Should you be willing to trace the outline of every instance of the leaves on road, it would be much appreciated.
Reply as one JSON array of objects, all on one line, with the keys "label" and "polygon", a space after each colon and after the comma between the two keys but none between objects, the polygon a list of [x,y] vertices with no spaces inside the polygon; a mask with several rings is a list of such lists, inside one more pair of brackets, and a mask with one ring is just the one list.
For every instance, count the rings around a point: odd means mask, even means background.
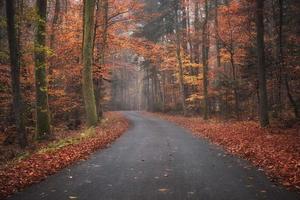
[{"label": "leaves on road", "polygon": [[164,192],[168,192],[170,190],[165,188],[161,188],[159,189],[158,190],[158,191],[164,193]]}]

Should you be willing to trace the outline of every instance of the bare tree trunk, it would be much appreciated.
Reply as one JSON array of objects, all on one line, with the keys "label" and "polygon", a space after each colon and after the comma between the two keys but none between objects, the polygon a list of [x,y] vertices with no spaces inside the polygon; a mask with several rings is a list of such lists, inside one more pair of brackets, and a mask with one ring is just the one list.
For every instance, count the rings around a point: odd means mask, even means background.
[{"label": "bare tree trunk", "polygon": [[[100,3],[98,10],[100,16],[101,28],[101,36],[100,47],[98,51],[100,71],[105,67],[105,54],[107,46],[108,28],[108,0],[102,0]],[[96,79],[96,85],[95,91],[96,97],[96,103],[98,116],[100,119],[103,118],[103,97],[105,88],[103,86],[103,79],[102,75]],[[95,24],[95,34],[94,38],[96,38],[96,28],[97,24]]]},{"label": "bare tree trunk", "polygon": [[264,4],[264,0],[256,0],[256,19],[257,39],[257,51],[258,67],[257,65],[258,71],[259,91],[259,107],[260,125],[263,127],[269,125],[268,108],[268,104],[267,99],[268,101],[266,85],[265,66],[264,42],[264,25],[263,20]]},{"label": "bare tree trunk", "polygon": [[15,21],[15,0],[6,0],[7,25],[7,29],[9,46],[10,57],[11,69],[11,77],[13,96],[13,105],[15,121],[18,141],[19,145],[23,148],[27,145],[27,141],[24,123],[23,114],[23,104],[21,92],[20,81],[20,46],[19,46],[16,32]]},{"label": "bare tree trunk", "polygon": [[149,111],[150,109],[150,88],[149,90],[150,86],[149,73],[148,65],[147,64],[146,71],[146,78],[145,76],[146,80],[146,110]]},{"label": "bare tree trunk", "polygon": [[[196,64],[200,64],[200,41],[201,35],[200,37],[200,32],[201,26],[200,28],[199,10],[199,3],[197,0],[194,5],[194,14],[195,16],[194,21],[195,37],[193,47],[193,52],[192,50],[193,55],[193,59]],[[200,67],[199,66],[195,68],[193,68],[193,74],[194,76],[198,76]],[[196,93],[198,92],[196,84],[193,88],[193,92]]]},{"label": "bare tree trunk", "polygon": [[56,0],[55,3],[54,15],[53,17],[51,30],[50,41],[50,48],[53,49],[54,49],[56,32],[56,27],[59,23],[59,17],[61,5],[60,4],[60,0]]},{"label": "bare tree trunk", "polygon": [[95,126],[97,123],[98,119],[96,109],[95,97],[94,93],[93,84],[92,71],[93,49],[93,34],[94,16],[95,0],[85,0],[84,7],[84,26],[83,49],[83,65],[84,65],[82,74],[83,78],[83,91],[84,101],[87,118],[87,125],[88,127]]},{"label": "bare tree trunk", "polygon": [[[0,51],[2,52],[5,48],[5,42],[4,42],[6,39],[7,34],[6,33],[5,27],[1,26],[0,27]],[[5,2],[4,0],[0,0],[0,17],[2,17],[0,18],[5,17],[5,10],[6,10],[5,6]]]},{"label": "bare tree trunk", "polygon": [[220,68],[221,64],[220,48],[220,44],[219,31],[218,13],[218,0],[215,0],[215,36],[216,46],[217,62],[217,67]]},{"label": "bare tree trunk", "polygon": [[[282,70],[284,66],[283,55],[282,34],[283,13],[283,9],[282,0],[275,0],[277,1],[272,1],[273,5],[273,12],[274,28],[274,34],[277,34],[277,39],[275,42],[275,50],[274,57],[276,69],[275,68],[274,95],[274,116],[277,117],[281,115],[282,107],[281,96],[282,96],[281,92],[282,88]],[[276,11],[275,7],[278,6],[279,8],[279,22],[277,25],[276,20]]]},{"label": "bare tree trunk", "polygon": [[208,53],[209,49],[208,40],[209,40],[208,35],[208,2],[209,1],[205,0],[205,14],[203,26],[202,39],[202,55],[203,73],[203,88],[204,104],[203,119],[206,120],[208,119],[208,111],[209,113],[208,106],[208,76],[207,78],[208,72]]},{"label": "bare tree trunk", "polygon": [[[216,58],[217,64],[216,62],[216,67],[219,68],[221,67],[221,65],[220,44],[219,30],[218,9],[219,4],[218,0],[214,0],[215,12],[214,18],[215,32],[215,36],[216,54]],[[217,103],[219,107],[221,107],[220,111],[221,115],[225,116],[224,109],[222,107],[223,103],[222,105],[223,98],[222,91],[219,96],[217,98]],[[218,81],[221,81],[221,73],[218,73],[217,76]]]},{"label": "bare tree trunk", "polygon": [[51,137],[50,118],[50,114],[48,100],[48,85],[46,65],[46,26],[47,0],[37,0],[36,2],[37,14],[38,18],[37,19],[37,28],[35,38],[35,46],[34,50],[35,56],[35,73],[36,95],[36,100],[37,132],[37,136],[36,134],[37,139],[48,139]]},{"label": "bare tree trunk", "polygon": [[233,88],[235,103],[235,113],[237,118],[239,118],[239,114],[240,114],[239,112],[240,108],[239,103],[240,105],[239,100],[239,95],[238,88],[239,86],[237,80],[237,71],[236,66],[234,60],[234,55],[233,48],[230,52],[230,61],[232,69],[232,75],[234,83]]},{"label": "bare tree trunk", "polygon": [[165,112],[165,101],[166,93],[165,92],[166,88],[165,84],[166,80],[165,71],[162,71],[162,111]]},{"label": "bare tree trunk", "polygon": [[176,40],[176,52],[178,65],[179,73],[179,85],[180,89],[181,101],[182,106],[183,114],[186,115],[186,110],[185,97],[185,93],[183,77],[183,66],[181,54],[181,47],[180,42],[181,38],[180,34],[178,10],[178,3],[176,3],[175,10],[175,18],[176,22],[175,22]]},{"label": "bare tree trunk", "polygon": [[286,73],[285,78],[285,84],[287,92],[287,95],[290,102],[294,110],[294,111],[295,116],[298,120],[300,117],[297,104],[292,95],[291,94],[290,88],[288,80],[288,76]]}]

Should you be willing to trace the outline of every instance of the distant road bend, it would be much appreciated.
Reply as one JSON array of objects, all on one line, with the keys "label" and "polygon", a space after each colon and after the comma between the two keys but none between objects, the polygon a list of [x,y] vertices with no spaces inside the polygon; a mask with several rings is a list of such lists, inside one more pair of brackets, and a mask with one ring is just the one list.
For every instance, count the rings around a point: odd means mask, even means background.
[{"label": "distant road bend", "polygon": [[34,185],[10,197],[11,200],[38,200],[42,199],[53,200],[65,200],[69,199],[88,200],[192,200],[252,200],[259,199],[282,200],[300,200],[300,195],[277,186],[270,182],[262,172],[251,166],[244,160],[228,155],[224,151],[202,139],[195,138],[184,129],[166,121],[154,117],[144,116],[138,112],[130,111],[122,113],[132,121],[132,127],[108,149],[102,150],[92,155],[89,160],[80,162],[48,178],[44,181]]}]

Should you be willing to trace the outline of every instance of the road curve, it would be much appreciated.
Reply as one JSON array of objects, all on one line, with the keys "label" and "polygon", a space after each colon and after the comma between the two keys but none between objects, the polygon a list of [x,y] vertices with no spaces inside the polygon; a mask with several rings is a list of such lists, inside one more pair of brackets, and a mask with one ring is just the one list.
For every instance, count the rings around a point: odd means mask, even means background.
[{"label": "road curve", "polygon": [[132,121],[132,126],[126,133],[107,149],[95,153],[86,161],[82,161],[65,169],[41,182],[25,189],[9,198],[11,200],[38,200],[42,199],[53,200],[65,200],[69,199],[88,200],[203,200],[253,200],[257,199],[288,200],[300,199],[300,195],[277,186],[270,182],[263,173],[242,159],[228,155],[221,149],[209,143],[205,140],[196,138],[186,130],[166,121],[154,117],[144,116],[137,112],[130,111],[123,114]]}]

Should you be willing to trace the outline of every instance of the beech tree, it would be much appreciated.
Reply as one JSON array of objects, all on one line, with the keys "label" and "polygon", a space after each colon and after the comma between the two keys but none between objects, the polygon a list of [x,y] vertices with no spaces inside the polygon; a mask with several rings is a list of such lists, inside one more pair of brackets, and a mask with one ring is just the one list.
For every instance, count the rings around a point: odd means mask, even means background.
[{"label": "beech tree", "polygon": [[[99,2],[99,0],[97,2],[97,11],[96,16],[97,14],[95,25],[94,42],[97,42],[96,38],[97,28],[100,28],[100,41],[98,44],[94,44],[94,46],[98,47],[96,49],[98,57],[98,61],[99,65],[98,67],[100,72],[104,69],[105,65],[105,55],[107,47],[108,33],[108,19],[109,4],[108,0],[103,0]],[[104,89],[105,89],[103,85],[103,75],[101,74],[97,76],[99,77],[95,77],[95,95],[97,111],[98,116],[100,119],[103,118],[103,105]]]},{"label": "beech tree", "polygon": [[[7,1],[1,0],[0,8],[0,132],[5,134],[7,144],[15,142],[26,144],[25,132],[29,136],[36,134],[38,139],[48,139],[51,135],[50,121],[53,128],[62,127],[66,129],[79,129],[83,123],[93,127],[104,115],[106,110],[133,109],[178,113],[203,116],[204,119],[217,117],[223,119],[246,120],[259,120],[264,127],[269,123],[292,127],[298,123],[300,110],[299,54],[299,0],[265,0],[261,2],[251,1],[215,0],[146,0],[140,1],[124,0],[120,1],[106,0],[81,1],[59,0],[46,1],[42,0]],[[263,13],[260,11],[263,2]]]},{"label": "beech tree", "polygon": [[16,29],[16,16],[15,8],[16,10],[15,0],[6,0],[7,27],[8,38],[9,46],[10,57],[11,71],[11,79],[13,95],[13,105],[14,115],[17,132],[17,136],[20,147],[25,147],[27,144],[27,140],[25,131],[23,111],[23,104],[21,92],[20,81],[20,49],[17,36]]},{"label": "beech tree", "polygon": [[267,101],[268,101],[266,85],[265,65],[264,40],[264,24],[263,20],[264,4],[264,0],[256,0],[256,18],[257,40],[257,66],[258,70],[259,92],[259,111],[260,123],[263,128],[269,124],[268,109],[268,105]]},{"label": "beech tree", "polygon": [[205,9],[205,13],[203,25],[202,36],[202,55],[203,73],[203,94],[204,102],[203,100],[204,106],[203,117],[205,120],[208,119],[208,76],[208,61],[209,45],[209,41],[208,18],[208,2],[209,1],[205,0],[205,6],[204,4]]},{"label": "beech tree", "polygon": [[178,14],[179,10],[179,2],[175,2],[175,10],[174,8],[175,16],[175,21],[176,47],[176,52],[177,62],[179,74],[179,82],[181,103],[184,116],[185,115],[186,115],[185,90],[184,86],[183,73],[182,55],[181,40],[181,32],[179,24],[180,23]]},{"label": "beech tree", "polygon": [[36,98],[36,120],[37,136],[36,134],[37,139],[49,139],[51,135],[50,120],[50,115],[48,99],[48,90],[46,62],[47,49],[46,44],[46,23],[47,17],[46,19],[47,9],[47,0],[37,0],[36,3],[37,16],[36,23],[36,28],[34,49],[35,61],[35,76]]},{"label": "beech tree", "polygon": [[58,27],[55,27],[59,24],[61,8],[61,3],[60,1],[62,0],[55,0],[55,5],[54,14],[51,27],[52,30],[50,31],[52,32],[50,36],[50,48],[52,49],[54,48],[56,32],[56,28]]},{"label": "beech tree", "polygon": [[93,30],[94,24],[94,18],[95,0],[85,0],[84,3],[84,23],[83,46],[83,69],[82,73],[83,81],[83,92],[84,102],[87,120],[87,126],[89,127],[94,126],[96,125],[98,120],[96,107],[94,91],[92,73],[93,51],[93,42],[94,28]]}]

